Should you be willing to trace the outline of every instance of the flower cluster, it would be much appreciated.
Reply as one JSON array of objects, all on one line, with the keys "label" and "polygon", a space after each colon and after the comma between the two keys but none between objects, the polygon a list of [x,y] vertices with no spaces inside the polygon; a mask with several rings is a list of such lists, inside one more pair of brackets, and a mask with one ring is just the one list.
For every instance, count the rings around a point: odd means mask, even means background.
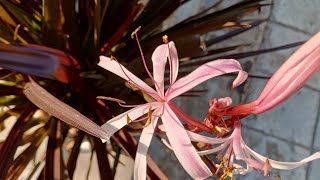
[{"label": "flower cluster", "polygon": [[[247,78],[247,73],[242,70],[240,65],[236,60],[230,59],[223,59],[212,61],[201,66],[186,76],[176,81],[179,67],[179,62],[176,48],[174,42],[167,42],[157,47],[152,56],[153,68],[153,77],[146,66],[144,57],[141,50],[142,58],[145,68],[156,88],[154,89],[149,86],[130,72],[115,60],[102,56],[98,65],[126,80],[136,88],[153,98],[152,102],[136,106],[132,109],[117,116],[105,123],[102,127],[110,136],[123,127],[128,124],[128,118],[130,119],[129,123],[137,121],[143,114],[148,114],[148,120],[150,124],[146,126],[143,130],[140,138],[135,161],[134,175],[135,179],[146,179],[146,155],[156,126],[159,118],[161,118],[165,131],[173,151],[181,164],[191,177],[198,179],[204,179],[212,175],[209,169],[201,159],[193,145],[183,125],[180,121],[178,117],[187,123],[207,132],[212,132],[212,129],[206,126],[198,121],[193,119],[186,114],[170,100],[187,91],[210,78],[228,73],[239,72],[238,76],[233,83],[233,88],[241,83]],[[170,73],[170,83],[165,92],[164,77],[164,72],[167,61],[169,61]]]},{"label": "flower cluster", "polygon": [[[211,127],[229,128],[233,126],[232,134],[228,137],[224,138],[219,138],[201,137],[199,140],[199,135],[195,136],[194,140],[200,142],[204,142],[215,146],[216,147],[199,152],[200,155],[205,155],[219,152],[219,155],[224,154],[223,158],[221,160],[222,164],[218,167],[222,166],[226,175],[232,171],[232,173],[241,174],[246,174],[254,169],[261,172],[265,177],[272,168],[287,170],[292,169],[314,160],[320,158],[320,152],[317,152],[310,156],[298,162],[281,162],[269,159],[259,154],[248,147],[245,143],[241,135],[241,119],[251,114],[259,114],[267,111],[275,107],[290,97],[294,93],[301,88],[304,84],[320,67],[320,33],[318,33],[307,42],[290,57],[274,74],[268,82],[258,99],[250,103],[231,107],[232,101],[229,97],[210,100],[210,106],[208,117],[204,122],[207,125],[209,120]],[[234,158],[238,161],[244,161],[246,164],[246,168],[234,162]]]},{"label": "flower cluster", "polygon": [[[136,31],[133,35],[137,40],[144,66],[155,87],[151,87],[128,70],[112,57],[100,56],[99,66],[119,76],[127,81],[129,86],[142,92],[148,102],[140,105],[121,105],[133,108],[111,119],[100,127],[74,109],[59,100],[47,92],[33,81],[27,84],[24,93],[32,102],[44,110],[62,120],[88,133],[107,141],[112,135],[123,127],[130,123],[146,120],[139,142],[134,167],[134,179],[147,179],[146,174],[147,161],[146,155],[156,128],[159,127],[166,135],[169,141],[166,145],[172,149],[180,163],[189,175],[195,179],[204,179],[220,173],[220,179],[225,179],[236,174],[246,174],[254,169],[267,176],[272,168],[281,169],[292,169],[311,161],[320,158],[320,151],[298,162],[281,162],[269,159],[250,149],[245,143],[241,134],[241,122],[243,118],[251,114],[259,114],[277,106],[302,87],[307,80],[320,68],[320,33],[314,36],[289,58],[272,77],[257,100],[247,104],[232,106],[232,100],[228,97],[211,100],[208,116],[203,122],[193,119],[172,102],[172,99],[193,88],[199,84],[211,78],[228,73],[239,73],[232,85],[232,89],[246,80],[247,75],[236,60],[230,59],[221,59],[212,61],[202,65],[188,75],[177,80],[179,67],[178,54],[174,43],[168,41],[167,37],[164,37],[164,43],[156,48],[152,55],[153,74],[149,71],[140,46]],[[215,153],[221,163],[215,164],[217,171],[213,173],[202,160],[201,156]],[[164,76],[167,61],[170,68],[169,84],[165,87]],[[205,144],[207,148],[203,150],[195,147],[191,142],[200,142]],[[205,136],[195,132],[205,131],[211,136]],[[185,121],[184,125],[180,120]]]}]

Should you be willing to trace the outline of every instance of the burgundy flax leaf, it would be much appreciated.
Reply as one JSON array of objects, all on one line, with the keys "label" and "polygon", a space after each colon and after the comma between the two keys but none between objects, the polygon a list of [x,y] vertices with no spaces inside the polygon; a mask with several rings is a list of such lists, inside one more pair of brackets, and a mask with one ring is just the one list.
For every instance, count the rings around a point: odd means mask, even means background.
[{"label": "burgundy flax leaf", "polygon": [[110,166],[108,156],[108,152],[106,149],[106,145],[103,143],[102,143],[100,139],[93,137],[93,141],[97,157],[99,169],[100,174],[100,178],[103,179],[114,179],[112,170]]},{"label": "burgundy flax leaf", "polygon": [[176,39],[175,37],[169,38],[172,40],[176,42],[177,50],[178,52],[182,52],[183,53],[179,53],[179,57],[181,58],[197,56],[203,56],[207,54],[207,51],[205,43],[201,35],[190,35],[192,36],[187,36],[184,38],[178,38]]},{"label": "burgundy flax leaf", "polygon": [[[147,4],[146,6],[141,13],[134,22],[132,26],[128,32],[132,32],[141,25],[142,28],[140,32],[143,36],[146,35],[151,32],[157,27],[167,18],[181,5],[180,0],[165,0],[161,1],[155,0],[150,0]],[[129,39],[131,34],[127,34],[125,40],[126,42]]]},{"label": "burgundy flax leaf", "polygon": [[[46,131],[48,128],[48,124],[43,125],[44,123],[45,122],[40,122],[36,120],[34,118],[26,124],[24,128],[24,131],[27,132],[33,128],[35,128],[41,126],[43,126],[31,133],[26,133],[24,134],[22,139],[20,143],[20,146],[24,145],[28,143],[36,142],[35,140],[35,136],[39,136],[47,133]],[[32,122],[35,121],[34,123]],[[30,125],[31,124],[33,125]]]},{"label": "burgundy flax leaf", "polygon": [[115,176],[117,168],[119,164],[120,161],[119,158],[120,160],[121,150],[122,152],[121,148],[117,147],[118,148],[113,148],[116,154],[114,157],[114,162],[112,167],[113,171],[113,176]]},{"label": "burgundy flax leaf", "polygon": [[244,27],[238,28],[227,33],[223,35],[217,37],[213,39],[211,39],[205,42],[207,46],[210,46],[216,43],[218,43],[222,41],[230,38],[235,36],[252,29],[258,26],[262,23],[266,21],[266,19],[260,19],[258,20],[257,20],[249,24],[251,26],[247,27]]},{"label": "burgundy flax leaf", "polygon": [[83,131],[78,131],[77,136],[76,138],[75,136],[75,141],[70,154],[67,165],[68,172],[71,179],[73,178],[74,170],[76,169],[77,161],[79,155],[80,149],[81,144],[84,138],[85,133]]},{"label": "burgundy flax leaf", "polygon": [[103,32],[101,35],[101,42],[107,42],[112,36],[114,34],[118,31],[118,29],[125,21],[132,11],[134,7],[137,4],[138,0],[134,0],[130,1],[126,0],[118,0],[116,1],[110,1],[108,5],[108,8],[105,15],[101,25],[101,32]]},{"label": "burgundy flax leaf", "polygon": [[227,47],[215,49],[209,50],[206,51],[208,52],[203,55],[190,57],[184,62],[181,63],[187,63],[191,60],[198,58],[204,58],[212,55],[216,55],[222,53],[226,53],[237,49],[242,47],[249,46],[249,44],[242,44],[238,45]]},{"label": "burgundy flax leaf", "polygon": [[2,68],[20,72],[27,74],[35,75],[41,77],[47,78],[60,81],[64,83],[69,83],[73,78],[80,67],[76,60],[71,56],[59,50],[42,46],[36,45],[14,45],[0,44],[0,65]]},{"label": "burgundy flax leaf", "polygon": [[[148,37],[142,40],[141,44],[147,58],[151,56],[151,51],[155,48],[157,44],[161,43],[161,37],[166,34],[172,40],[176,42],[180,55],[179,53],[180,58],[191,56],[201,56],[206,54],[206,52],[199,48],[201,44],[195,41],[192,43],[187,44],[182,42],[186,42],[189,38],[192,39],[197,35],[206,33],[211,31],[220,29],[225,28],[226,24],[230,22],[240,21],[240,17],[242,17],[258,10],[262,5],[259,3],[264,0],[255,0],[253,1],[244,1],[246,2],[236,4],[230,7],[204,16],[200,18],[189,21],[185,23],[179,24],[163,32],[158,33]],[[136,59],[138,56],[138,49],[133,45],[134,41],[126,47],[117,52],[118,56],[125,60],[130,60],[132,63],[129,65],[135,67],[137,66]],[[185,47],[189,47],[191,48],[190,44],[196,45],[196,47],[191,51],[183,48]],[[140,73],[140,68],[135,68],[133,73]],[[201,53],[191,54],[189,53],[194,51],[194,49],[198,50]],[[236,22],[233,26],[239,26]],[[121,56],[122,54],[126,54],[126,57]],[[134,62],[131,61],[135,58]],[[230,28],[230,25],[226,26]],[[142,26],[142,31],[144,28]]]},{"label": "burgundy flax leaf", "polygon": [[225,55],[220,56],[216,57],[207,57],[201,60],[194,59],[181,63],[181,65],[180,66],[184,68],[187,67],[198,66],[202,64],[210,61],[213,59],[225,59],[223,58],[229,59],[227,58],[241,59],[249,57],[272,52],[276,51],[281,50],[292,48],[298,46],[299,46],[305,42],[303,41],[301,42],[297,42],[284,45],[272,48],[246,52],[236,53]]},{"label": "burgundy flax leaf", "polygon": [[68,51],[75,53],[77,53],[80,48],[80,36],[79,38],[80,23],[77,18],[76,7],[76,0],[67,0],[69,1],[64,1],[60,2],[62,3],[61,5],[64,16],[69,18],[65,18],[65,21],[63,25],[63,30],[64,34],[68,35],[68,38],[65,38],[65,46]]},{"label": "burgundy flax leaf", "polygon": [[0,96],[13,95],[23,95],[22,90],[22,89],[15,87],[10,86],[0,85],[1,92],[0,90]]},{"label": "burgundy flax leaf", "polygon": [[18,179],[21,174],[25,169],[29,163],[30,162],[32,161],[35,156],[38,149],[44,138],[48,136],[49,130],[45,128],[41,128],[40,130],[33,134],[33,138],[29,147],[18,156],[13,162],[10,168],[6,177],[6,179]]},{"label": "burgundy flax leaf", "polygon": [[100,45],[101,25],[101,18],[100,20],[101,16],[101,2],[100,0],[96,0],[94,1],[93,22],[94,26],[93,39],[95,47],[98,47],[99,43]]},{"label": "burgundy flax leaf", "polygon": [[77,161],[80,151],[80,147],[85,135],[86,134],[82,131],[78,131],[76,138],[75,136],[75,141],[70,154],[67,164],[68,173],[70,178],[73,179],[74,172],[76,167]]},{"label": "burgundy flax leaf", "polygon": [[49,137],[46,154],[45,173],[46,179],[64,179],[64,173],[63,175],[64,169],[63,171],[64,166],[62,165],[63,163],[62,154],[62,150],[61,148],[63,141],[61,137],[61,123],[54,118],[51,118],[50,122],[51,124],[51,131]]},{"label": "burgundy flax leaf", "polygon": [[[192,20],[197,19],[204,16],[204,15],[208,14],[208,13],[211,9],[217,7],[221,2],[222,4],[223,0],[219,0],[217,1],[213,4],[200,12],[199,13],[188,18],[179,23],[180,25],[180,23],[182,24],[188,22]],[[182,2],[185,3],[185,2],[186,1]]]},{"label": "burgundy flax leaf", "polygon": [[2,80],[13,75],[14,74],[10,71],[5,69],[0,69],[0,79]]},{"label": "burgundy flax leaf", "polygon": [[143,8],[143,4],[138,2],[139,3],[135,6],[134,6],[132,10],[128,16],[122,24],[118,29],[118,31],[109,39],[107,43],[104,44],[100,51],[103,52],[107,50],[109,51],[114,45],[116,45],[123,36],[126,33],[130,34],[128,30],[127,32],[129,26],[130,26],[132,22],[136,16]]},{"label": "burgundy flax leaf", "polygon": [[244,1],[219,11],[211,13],[200,18],[192,20],[187,22],[173,27],[165,31],[155,35],[151,38],[147,41],[153,41],[151,39],[160,39],[165,33],[170,37],[180,37],[182,38],[194,34],[202,34],[211,31],[221,29],[227,27],[233,27],[242,26],[241,23],[240,18],[258,10],[264,5],[260,4],[263,0],[253,0],[251,1]]},{"label": "burgundy flax leaf", "polygon": [[[36,19],[37,14],[33,14],[23,9],[21,4],[15,4],[11,1],[0,1],[0,5],[2,5],[2,6],[11,17],[14,21],[14,24],[10,23],[10,25],[13,29],[17,27],[18,23],[23,28],[19,28],[18,34],[20,37],[20,35],[30,43],[38,42],[39,38],[40,40],[39,34],[40,26],[40,22]],[[25,31],[24,28],[28,28],[28,32]],[[20,40],[22,39],[17,38]],[[38,18],[40,18],[39,15]]]},{"label": "burgundy flax leaf", "polygon": [[105,130],[104,130],[99,126],[89,119],[76,110],[70,106],[64,103],[52,95],[36,83],[30,78],[30,82],[25,85],[24,93],[29,100],[43,110],[61,120],[70,125],[74,126],[87,133],[105,140],[109,140],[109,137]]},{"label": "burgundy flax leaf", "polygon": [[19,146],[22,136],[23,132],[23,128],[27,121],[29,120],[31,115],[35,112],[36,108],[34,105],[29,105],[21,114],[14,125],[4,143],[2,144],[0,152],[0,179],[4,179],[9,169],[11,164],[13,161],[14,155],[18,146]]},{"label": "burgundy flax leaf", "polygon": [[43,8],[42,6],[43,13],[43,17],[42,30],[41,28],[44,37],[48,37],[44,39],[46,45],[57,48],[64,48],[64,35],[63,31],[64,21],[65,17],[63,13],[63,8],[62,10],[61,5],[62,1],[43,0]]}]

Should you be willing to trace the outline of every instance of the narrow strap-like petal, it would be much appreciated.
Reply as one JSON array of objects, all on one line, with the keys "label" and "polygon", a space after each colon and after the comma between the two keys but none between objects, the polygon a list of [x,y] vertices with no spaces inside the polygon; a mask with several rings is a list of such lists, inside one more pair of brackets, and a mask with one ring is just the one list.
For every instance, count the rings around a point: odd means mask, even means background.
[{"label": "narrow strap-like petal", "polygon": [[135,121],[134,120],[149,112],[149,108],[153,109],[152,110],[159,107],[159,103],[158,102],[154,102],[152,103],[148,103],[138,106],[127,111],[111,119],[107,122],[101,126],[107,133],[110,137],[116,132],[127,124],[128,116],[131,120]]},{"label": "narrow strap-like petal", "polygon": [[[152,139],[154,132],[156,126],[158,121],[158,117],[152,117],[152,122],[148,126],[144,128],[141,134],[139,142],[135,159],[134,170],[134,179],[137,180],[146,180],[147,163],[147,159],[146,156]],[[155,110],[154,114],[155,113],[157,113],[160,111]]]},{"label": "narrow strap-like petal", "polygon": [[290,57],[274,74],[268,82],[257,101],[260,103],[255,113],[261,113],[266,111],[276,106],[284,101],[303,86],[307,80],[309,80],[314,73],[317,72],[320,67],[320,33],[318,33],[309,40]]},{"label": "narrow strap-like petal", "polygon": [[226,142],[217,147],[211,149],[200,151],[197,153],[200,155],[205,155],[212,154],[216,152],[220,151],[224,149],[229,145],[230,145],[231,142],[229,141],[227,142]]},{"label": "narrow strap-like petal", "polygon": [[235,122],[235,128],[232,134],[233,138],[233,150],[236,157],[236,159],[241,160],[248,158],[250,158],[246,156],[249,154],[243,151],[245,151],[242,145],[243,144],[242,141],[241,129],[241,125],[239,121]]},{"label": "narrow strap-like petal", "polygon": [[164,96],[164,73],[167,60],[169,54],[169,50],[167,44],[163,44],[163,45],[158,46],[155,50],[152,55],[153,71],[153,76],[158,86],[156,86],[157,89],[159,93],[163,98]]},{"label": "narrow strap-like petal", "polygon": [[52,95],[36,83],[31,79],[25,86],[23,92],[30,101],[43,110],[70,125],[76,127],[81,130],[87,133],[102,139],[104,141],[109,139],[110,137],[106,131],[76,110],[68,105],[64,103]]},{"label": "narrow strap-like petal", "polygon": [[101,67],[111,72],[128,81],[133,81],[131,82],[135,84],[133,85],[137,85],[139,89],[140,88],[147,93],[152,97],[156,99],[159,99],[157,92],[143,81],[139,78],[137,77],[129,71],[123,66],[116,61],[104,56],[100,56],[100,60],[98,64]]},{"label": "narrow strap-like petal", "polygon": [[[276,106],[284,101],[288,98],[303,86],[307,80],[309,80],[314,73],[319,69],[320,65],[320,45],[317,49],[318,52],[311,54],[303,59],[301,59],[301,63],[296,65],[286,72],[279,81],[275,83],[275,85],[272,89],[268,94],[262,98],[259,97],[258,100],[260,102],[255,113],[261,113],[266,111]],[[266,86],[266,89],[270,83],[273,84],[273,81],[269,81]]]},{"label": "narrow strap-like petal", "polygon": [[171,41],[169,44],[169,60],[171,61],[170,72],[170,79],[172,85],[176,80],[178,75],[179,67],[179,62],[177,50],[175,46],[174,42]]},{"label": "narrow strap-like petal", "polygon": [[186,131],[192,142],[193,141],[198,142],[202,142],[210,144],[218,144],[223,143],[231,139],[232,137],[230,136],[226,138],[215,138],[202,135],[189,131]]},{"label": "narrow strap-like petal", "polygon": [[[231,136],[230,136],[226,138],[218,138],[210,137],[195,133],[191,131],[186,130],[187,133],[191,141],[197,142],[201,142],[211,144],[220,144],[225,142],[231,139],[233,137]],[[165,128],[162,123],[161,125],[158,125],[158,128],[162,131],[166,132]]]},{"label": "narrow strap-like petal", "polygon": [[296,162],[284,162],[272,160],[265,157],[259,154],[251,149],[247,146],[246,147],[251,155],[262,162],[264,162],[268,159],[270,164],[272,168],[279,169],[288,170],[296,168],[307,163],[317,159],[320,159],[320,152],[317,152],[310,156],[300,161]]},{"label": "narrow strap-like petal", "polygon": [[179,64],[179,62],[176,48],[174,43],[172,41],[167,44],[165,44],[158,46],[155,50],[152,55],[153,69],[153,76],[155,80],[158,85],[156,87],[161,95],[162,96],[164,96],[164,77],[165,67],[168,59],[169,61],[170,59],[170,81],[171,85],[176,79],[178,74]]},{"label": "narrow strap-like petal", "polygon": [[318,33],[315,35],[308,41],[304,44],[292,55],[289,58],[274,74],[270,79],[268,83],[261,94],[259,98],[264,98],[283,77],[286,77],[287,71],[293,68],[299,64],[301,63],[308,62],[303,60],[313,53],[318,53],[319,49],[318,49],[320,41],[320,33]]},{"label": "narrow strap-like petal", "polygon": [[183,126],[177,117],[167,104],[165,105],[165,109],[163,114],[161,118],[167,134],[170,143],[177,158],[181,164],[190,176],[195,179],[203,179],[207,178],[212,175],[209,169],[201,159],[197,152],[193,146],[187,133]]},{"label": "narrow strap-like petal", "polygon": [[169,93],[167,99],[168,101],[177,96],[191,89],[201,83],[213,77],[233,72],[239,72],[238,76],[234,82],[233,83],[232,87],[234,87],[240,84],[245,81],[247,77],[247,73],[243,71],[238,61],[231,59],[219,59],[221,60],[216,60],[205,64],[201,66],[183,78],[182,78],[177,81],[171,86],[170,91],[168,88]]}]

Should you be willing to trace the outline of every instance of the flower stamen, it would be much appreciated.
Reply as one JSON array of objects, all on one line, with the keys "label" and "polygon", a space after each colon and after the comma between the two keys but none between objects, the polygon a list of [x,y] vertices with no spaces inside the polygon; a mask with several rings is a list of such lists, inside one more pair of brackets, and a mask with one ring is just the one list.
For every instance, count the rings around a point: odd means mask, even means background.
[{"label": "flower stamen", "polygon": [[146,66],[146,61],[144,55],[139,41],[138,34],[137,35],[138,31],[142,28],[141,27],[140,25],[131,35],[132,38],[135,37],[137,42],[137,43],[140,53],[143,63],[144,66],[147,73],[157,88],[160,89],[159,85],[158,85],[148,69],[147,64]]},{"label": "flower stamen", "polygon": [[126,117],[127,121],[127,126],[131,121],[132,123],[132,120],[127,113]]},{"label": "flower stamen", "polygon": [[165,34],[162,38],[163,42],[166,44],[168,44],[169,40],[168,41],[168,36],[166,35]]},{"label": "flower stamen", "polygon": [[117,102],[121,104],[126,104],[126,102],[120,99],[110,97],[102,96],[98,96],[95,98],[100,99],[111,101]]},{"label": "flower stamen", "polygon": [[152,108],[150,107],[149,106],[148,117],[146,124],[142,127],[144,128],[151,124],[152,116]]},{"label": "flower stamen", "polygon": [[111,56],[110,59],[112,61],[116,61],[119,65],[121,69],[124,74],[128,79],[128,82],[132,83],[136,88],[137,86],[137,90],[138,89],[145,92],[149,94],[157,94],[155,93],[149,92],[137,84],[135,83],[134,82],[127,74],[124,70],[123,68],[117,59],[113,56]]}]

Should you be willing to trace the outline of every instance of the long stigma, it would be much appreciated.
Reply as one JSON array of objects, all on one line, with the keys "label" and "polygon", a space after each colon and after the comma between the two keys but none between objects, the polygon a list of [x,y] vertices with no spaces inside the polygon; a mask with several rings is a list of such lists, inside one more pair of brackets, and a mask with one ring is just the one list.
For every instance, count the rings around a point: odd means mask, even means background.
[{"label": "long stigma", "polygon": [[126,102],[120,99],[110,97],[102,96],[98,96],[95,98],[99,99],[108,100],[109,101],[118,102],[120,104],[126,104]]},{"label": "long stigma", "polygon": [[131,37],[136,39],[138,47],[139,47],[140,54],[143,62],[143,64],[149,76],[157,88],[160,89],[159,85],[157,83],[154,79],[147,67],[146,62],[141,46],[139,41],[138,34],[137,35],[138,31],[142,28],[141,27],[140,25],[131,35]]},{"label": "long stigma", "polygon": [[148,92],[148,91],[137,84],[129,77],[125,71],[122,66],[114,56],[111,56],[110,59],[116,61],[119,65],[122,71],[128,79],[128,82],[132,83],[134,85],[140,90],[145,92],[149,94],[153,94],[157,95],[156,93]]}]

